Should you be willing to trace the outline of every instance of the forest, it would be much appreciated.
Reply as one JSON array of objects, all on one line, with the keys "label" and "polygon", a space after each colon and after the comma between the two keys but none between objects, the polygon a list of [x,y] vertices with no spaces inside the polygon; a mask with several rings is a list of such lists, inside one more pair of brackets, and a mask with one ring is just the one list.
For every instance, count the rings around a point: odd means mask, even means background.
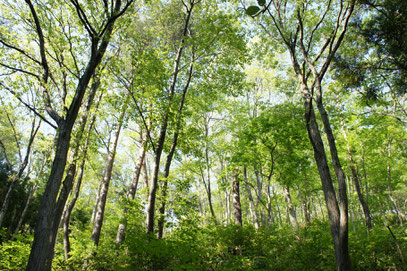
[{"label": "forest", "polygon": [[288,270],[407,270],[407,1],[393,0],[37,0],[1,0],[0,9],[0,270]]}]

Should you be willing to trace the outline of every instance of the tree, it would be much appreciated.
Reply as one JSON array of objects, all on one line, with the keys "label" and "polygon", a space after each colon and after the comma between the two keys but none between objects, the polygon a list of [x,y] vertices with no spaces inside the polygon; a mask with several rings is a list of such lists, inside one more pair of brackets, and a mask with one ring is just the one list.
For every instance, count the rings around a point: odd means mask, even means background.
[{"label": "tree", "polygon": [[[334,2],[330,1],[325,5],[324,9],[320,9],[315,12],[311,11],[312,4],[305,1],[294,3],[282,1],[271,1],[267,3],[260,1],[261,7],[251,6],[246,11],[250,16],[255,16],[261,13],[267,13],[271,20],[267,25],[260,24],[271,37],[275,37],[273,26],[280,40],[284,45],[291,59],[291,63],[301,89],[304,105],[304,118],[310,141],[312,145],[322,184],[329,217],[336,258],[337,270],[351,270],[351,265],[348,247],[348,203],[346,191],[346,182],[344,173],[338,157],[337,148],[328,115],[323,102],[322,82],[336,52],[339,48],[344,38],[356,1],[347,2],[343,1]],[[317,108],[319,112],[328,141],[332,162],[339,185],[339,203],[336,196],[323,142],[314,111],[313,99],[315,99]]]},{"label": "tree", "polygon": [[[105,53],[117,19],[122,16],[133,1],[126,1],[122,8],[122,0],[114,1],[110,5],[106,2],[90,6],[96,10],[102,10],[97,17],[88,18],[86,11],[78,1],[70,1],[68,6],[60,5],[61,13],[53,13],[47,9],[45,4],[34,5],[31,0],[25,0],[28,10],[21,10],[21,6],[17,6],[32,23],[28,23],[28,29],[33,29],[30,35],[36,34],[35,38],[38,43],[38,49],[30,48],[20,48],[7,39],[2,38],[2,45],[8,50],[14,51],[28,63],[27,67],[19,68],[13,63],[6,64],[2,62],[2,66],[14,72],[20,72],[36,80],[43,94],[44,109],[57,125],[47,121],[52,127],[57,128],[56,149],[54,160],[47,185],[42,200],[35,231],[35,235],[27,270],[50,270],[53,256],[56,236],[60,220],[70,186],[65,184],[60,192],[60,187],[66,163],[72,131],[85,93],[91,77],[100,63]],[[68,13],[75,12],[80,23],[78,28],[82,27],[87,33],[90,45],[90,54],[86,57],[88,60],[83,69],[79,70],[78,64],[73,45],[74,35],[69,29],[77,22],[68,21],[66,25],[62,19],[66,16],[72,18]],[[55,32],[68,44],[68,56],[70,61],[67,65],[62,53],[65,49],[59,48],[60,52],[54,51],[57,56],[46,54],[54,49],[52,45]],[[61,90],[59,109],[52,105],[52,95],[56,95],[50,91]],[[75,87],[73,83],[67,85],[68,73],[78,80]],[[36,66],[37,70],[32,72],[25,70]],[[69,88],[76,89],[67,96]],[[57,69],[62,69],[62,75],[60,78]],[[42,76],[35,74],[38,70],[42,72]],[[70,63],[73,67],[75,73],[70,70]],[[57,83],[57,74],[62,84]],[[46,20],[46,18],[55,18],[57,20]],[[18,23],[24,25],[24,21]],[[11,35],[17,36],[16,32]],[[39,52],[38,56],[35,51]],[[39,115],[38,111],[34,111]]]}]

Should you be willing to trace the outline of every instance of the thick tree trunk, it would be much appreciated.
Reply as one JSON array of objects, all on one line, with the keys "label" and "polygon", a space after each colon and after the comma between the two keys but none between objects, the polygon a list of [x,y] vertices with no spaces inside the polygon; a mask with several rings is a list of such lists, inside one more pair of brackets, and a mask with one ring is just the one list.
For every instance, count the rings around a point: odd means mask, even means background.
[{"label": "thick tree trunk", "polygon": [[128,99],[126,98],[118,121],[118,125],[114,135],[113,142],[113,146],[112,144],[111,150],[108,150],[108,156],[105,169],[102,183],[100,191],[99,200],[97,207],[96,215],[95,217],[94,226],[91,238],[94,242],[97,247],[99,242],[102,227],[104,218],[104,213],[106,205],[108,192],[111,178],[112,174],[116,151],[121,130],[124,121],[124,117],[126,112]]},{"label": "thick tree trunk", "polygon": [[297,220],[296,211],[293,205],[289,188],[289,186],[284,186],[284,193],[285,201],[287,202],[287,206],[288,210],[289,220],[292,226],[297,230],[298,228],[298,224]]},{"label": "thick tree trunk", "polygon": [[233,177],[232,189],[233,201],[234,217],[234,221],[235,225],[242,226],[242,214],[240,198],[240,181],[238,177],[239,171],[238,173],[239,169],[237,168],[236,167]]},{"label": "thick tree trunk", "polygon": [[[54,254],[54,249],[57,232],[63,209],[56,209],[57,205],[57,197],[60,191],[61,183],[65,169],[71,136],[73,126],[76,120],[85,93],[90,80],[96,69],[99,65],[103,57],[110,40],[114,23],[118,17],[113,17],[107,26],[103,36],[92,39],[92,45],[91,56],[87,66],[83,74],[79,80],[73,99],[67,111],[65,119],[60,116],[55,116],[56,112],[52,111],[47,108],[52,117],[58,122],[58,126],[55,155],[48,181],[44,192],[42,198],[34,234],[34,239],[27,267],[28,271],[41,271],[50,270],[52,261]],[[38,30],[40,38],[40,45],[42,53],[43,65],[45,70],[44,80],[47,81],[48,73],[45,60],[45,52],[44,43],[41,30]],[[40,29],[38,18],[32,5],[31,1],[27,1],[36,23],[38,29]],[[117,1],[113,10],[115,16],[120,11],[121,1]],[[65,190],[70,187],[64,187],[65,191],[61,191],[62,194],[71,192]],[[64,206],[66,202],[59,202],[58,206]]]},{"label": "thick tree trunk", "polygon": [[[348,248],[348,222],[347,205],[346,186],[343,172],[337,159],[333,161],[335,170],[337,173],[340,189],[340,198],[341,208],[339,208],[335,193],[322,138],[317,124],[312,102],[312,98],[306,86],[303,86],[305,116],[306,126],[309,138],[313,147],[315,160],[317,165],[322,185],[330,223],[331,233],[333,240],[335,252],[337,269],[338,271],[345,270],[351,270],[351,265]],[[324,125],[331,148],[331,153],[332,157],[337,156],[336,149],[333,145],[334,145],[333,137],[329,122],[327,122],[327,114],[321,106],[320,110]]]}]

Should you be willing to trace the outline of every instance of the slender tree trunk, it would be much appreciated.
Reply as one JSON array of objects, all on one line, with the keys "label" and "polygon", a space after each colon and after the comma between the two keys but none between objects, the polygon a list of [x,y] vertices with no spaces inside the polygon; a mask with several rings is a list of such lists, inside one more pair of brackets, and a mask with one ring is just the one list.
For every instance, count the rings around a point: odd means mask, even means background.
[{"label": "slender tree trunk", "polygon": [[[205,184],[207,188],[206,190],[207,192],[209,205],[211,214],[213,218],[216,222],[216,216],[213,208],[212,199],[211,183],[210,172],[209,150],[208,142],[209,130],[209,122],[210,121],[205,118],[205,152],[206,172],[206,184]],[[203,181],[205,182],[205,178],[202,174]]]},{"label": "slender tree trunk", "polygon": [[242,226],[242,214],[240,198],[240,181],[238,177],[239,172],[239,168],[235,168],[235,171],[233,175],[232,191],[233,199],[234,219],[234,221],[235,225]]},{"label": "slender tree trunk", "polygon": [[[12,194],[15,185],[21,178],[25,169],[26,169],[31,152],[31,148],[34,141],[36,135],[40,127],[41,123],[40,121],[37,126],[36,123],[35,117],[32,123],[32,124],[32,126],[29,141],[27,145],[26,153],[24,158],[25,159],[21,161],[21,153],[20,156],[20,163],[19,168],[16,175],[13,176],[5,197],[1,208],[0,211],[0,228],[2,227],[3,221],[7,211],[8,207]],[[19,146],[18,142],[17,143]]]},{"label": "slender tree trunk", "polygon": [[[128,192],[128,197],[132,200],[134,200],[138,186],[139,179],[143,165],[145,161],[145,157],[147,144],[147,134],[149,133],[149,129],[146,133],[145,137],[143,137],[143,133],[141,127],[140,129],[140,144],[141,148],[140,148],[138,157],[137,162],[135,166],[135,170],[133,175],[129,193]],[[127,220],[126,215],[128,211],[128,208],[126,207],[123,212],[123,216],[122,221],[119,226],[118,229],[116,236],[116,243],[120,243],[124,240],[125,236],[125,232],[127,227]]]},{"label": "slender tree trunk", "polygon": [[16,229],[15,227],[14,235],[16,235],[18,234],[20,230],[26,214],[30,203],[35,192],[37,188],[37,186],[36,184],[31,187],[31,188],[26,202],[22,214],[21,212],[20,218],[18,222]]},{"label": "slender tree trunk", "polygon": [[[273,187],[273,198],[274,198],[277,210],[278,220],[279,218],[279,224],[282,225],[282,220],[280,208],[279,201],[277,200],[277,196],[274,194],[276,193]],[[270,201],[271,203],[271,199],[270,197]]]},{"label": "slender tree trunk", "polygon": [[169,152],[167,156],[164,172],[164,178],[162,190],[161,199],[162,199],[160,209],[159,207],[160,217],[158,223],[158,238],[161,239],[163,235],[165,218],[165,210],[167,198],[168,188],[168,178],[170,173],[170,169],[172,161],[178,142],[179,132],[181,128],[182,114],[186,96],[191,81],[194,68],[193,63],[194,54],[193,54],[188,75],[188,78],[183,90],[182,97],[179,106],[176,118],[176,124],[175,131],[172,144]]},{"label": "slender tree trunk", "polygon": [[301,200],[302,204],[302,208],[305,224],[308,224],[310,221],[310,216],[308,198],[306,195],[304,196],[299,185],[298,186],[298,194]]},{"label": "slender tree trunk", "polygon": [[123,107],[121,111],[116,130],[114,136],[113,140],[113,144],[110,151],[108,149],[108,156],[105,169],[102,183],[99,198],[95,219],[94,226],[91,238],[94,242],[97,247],[99,242],[102,227],[104,218],[104,213],[106,205],[108,192],[111,178],[112,174],[116,151],[121,130],[124,120],[125,113],[126,113],[128,98],[126,97]]},{"label": "slender tree trunk", "polygon": [[249,201],[249,207],[252,218],[254,223],[255,229],[257,232],[259,228],[259,223],[254,201],[249,184],[248,185],[247,170],[246,166],[244,166],[243,169],[244,178],[245,182],[245,187],[248,195]]},{"label": "slender tree trunk", "polygon": [[[257,193],[257,195],[259,203],[262,205],[264,204],[263,197],[263,191],[262,187],[263,187],[261,176],[256,164],[252,167],[254,167],[255,177],[256,175]],[[262,226],[265,227],[267,223],[266,222],[266,217],[262,208],[259,209],[260,217],[262,222]]]},{"label": "slender tree trunk", "polygon": [[[342,132],[346,143],[349,162],[350,160],[351,171],[355,187],[358,197],[360,203],[362,207],[366,225],[369,231],[372,228],[370,211],[369,210],[368,206],[364,199],[363,194],[361,191],[360,185],[359,176],[357,172],[354,160],[352,154],[351,146],[350,146],[343,118],[340,119]],[[341,113],[341,109],[339,103],[339,97],[337,97],[337,105],[339,113]]]},{"label": "slender tree trunk", "polygon": [[293,205],[289,188],[289,186],[284,186],[284,196],[287,203],[288,214],[289,216],[289,220],[292,226],[297,230],[298,228],[298,224],[296,215],[296,211]]},{"label": "slender tree trunk", "polygon": [[226,190],[225,193],[225,208],[226,206],[225,210],[226,222],[224,223],[228,224],[231,218],[230,209],[230,194],[228,190]]},{"label": "slender tree trunk", "polygon": [[[83,177],[86,160],[88,148],[90,140],[91,133],[95,124],[96,120],[96,113],[99,107],[99,105],[103,95],[102,91],[98,99],[95,107],[96,111],[93,115],[89,126],[85,143],[83,147],[82,155],[82,159],[75,189],[73,196],[70,202],[67,206],[64,214],[63,225],[63,241],[65,261],[69,259],[69,254],[71,249],[70,245],[69,232],[70,220],[72,212],[79,196]],[[96,81],[93,85],[92,91],[96,91],[97,87],[98,88],[100,81],[98,77]],[[89,109],[84,114],[89,114]],[[92,219],[94,219],[94,215],[92,213]],[[85,126],[85,123],[82,124]]]},{"label": "slender tree trunk", "polygon": [[403,221],[402,217],[401,212],[398,205],[396,200],[394,199],[392,191],[391,178],[391,154],[392,156],[391,150],[392,140],[390,140],[390,141],[388,144],[388,157],[387,174],[387,178],[388,190],[390,201],[391,201],[400,223],[400,225],[403,225]]},{"label": "slender tree trunk", "polygon": [[168,106],[165,113],[163,117],[157,146],[155,152],[155,161],[152,179],[149,194],[147,208],[147,233],[153,233],[154,231],[155,203],[158,185],[158,180],[161,157],[164,146],[166,134],[167,132],[168,120],[170,112],[170,108],[172,104],[172,99],[174,94],[179,72],[180,71],[179,67],[183,52],[185,44],[185,40],[188,33],[188,29],[192,13],[194,6],[194,2],[191,2],[189,7],[185,6],[186,8],[186,16],[183,29],[182,38],[174,59],[174,63],[172,76],[171,83],[169,90],[168,102]]}]

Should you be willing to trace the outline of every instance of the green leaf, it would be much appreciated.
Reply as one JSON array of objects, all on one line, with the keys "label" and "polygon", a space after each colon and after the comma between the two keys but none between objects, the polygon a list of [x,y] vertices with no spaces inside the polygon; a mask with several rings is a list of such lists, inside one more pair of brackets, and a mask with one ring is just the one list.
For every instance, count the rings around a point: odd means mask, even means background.
[{"label": "green leaf", "polygon": [[265,0],[257,0],[259,6],[264,6],[266,2]]},{"label": "green leaf", "polygon": [[260,10],[261,9],[257,6],[251,6],[246,9],[246,14],[251,15],[249,16],[253,16],[257,14]]}]

